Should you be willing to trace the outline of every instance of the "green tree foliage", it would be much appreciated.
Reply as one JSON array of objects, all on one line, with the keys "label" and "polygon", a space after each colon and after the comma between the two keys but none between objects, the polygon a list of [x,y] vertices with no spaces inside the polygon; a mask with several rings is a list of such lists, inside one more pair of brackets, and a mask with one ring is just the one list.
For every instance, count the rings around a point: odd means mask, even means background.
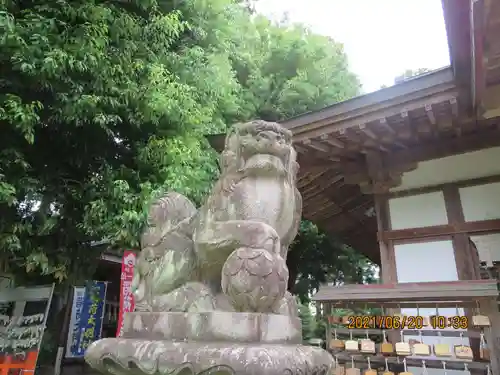
[{"label": "green tree foliage", "polygon": [[115,2],[71,1],[54,2],[30,1],[11,1],[0,12],[1,83],[0,116],[3,125],[0,140],[0,245],[3,255],[12,266],[21,265],[28,271],[40,271],[60,279],[65,278],[72,259],[88,260],[96,256],[90,252],[89,241],[105,238],[120,246],[137,246],[138,234],[144,219],[142,208],[153,192],[164,187],[181,191],[198,201],[205,194],[216,171],[214,159],[201,140],[204,131],[224,129],[224,115],[237,110],[235,106],[237,86],[229,59],[214,48],[200,48],[195,39],[208,39],[198,24],[202,22],[202,8],[197,19],[188,20],[177,9],[164,10],[154,1],[129,2],[126,6]]},{"label": "green tree foliage", "polygon": [[292,245],[287,260],[290,275],[289,282],[289,289],[300,298],[301,302],[306,303],[310,300],[310,296],[316,292],[320,284],[329,283],[333,285],[371,283],[377,280],[377,268],[365,257],[350,247],[338,242],[320,231],[315,225],[307,221],[302,221],[299,234]]},{"label": "green tree foliage", "polygon": [[[315,336],[315,328],[316,322],[315,318],[312,313],[311,308],[306,304],[299,304],[299,317],[302,323],[302,339],[305,341],[318,336]],[[322,337],[324,336],[319,336]]]},{"label": "green tree foliage", "polygon": [[238,80],[244,88],[241,103],[246,118],[258,117],[270,121],[277,121],[307,112],[320,109],[331,104],[351,98],[359,93],[360,85],[356,76],[349,72],[347,60],[342,44],[336,43],[330,38],[312,33],[301,25],[273,24],[264,17],[256,17],[251,26],[257,28],[253,32],[249,30],[243,33],[241,43],[252,46],[255,51],[253,55],[235,53],[233,58]]},{"label": "green tree foliage", "polygon": [[[0,163],[0,256],[13,272],[40,274],[59,280],[79,275],[85,277],[90,271],[74,272],[93,262],[100,251],[90,246],[90,242],[106,239],[110,245],[119,248],[137,248],[139,235],[144,222],[146,204],[161,191],[177,190],[199,203],[203,200],[217,174],[216,156],[202,135],[224,132],[229,124],[254,118],[278,120],[323,107],[359,94],[359,81],[349,72],[342,46],[329,38],[316,35],[300,25],[274,24],[248,10],[250,4],[229,0],[144,1],[88,0],[6,0],[0,4]],[[304,299],[323,280],[344,280],[349,272],[341,268],[355,257],[353,249],[332,244],[311,224],[303,223],[301,233],[292,250],[293,258],[309,264],[314,254],[329,250],[329,255],[321,255],[326,265],[306,265],[304,269],[295,270],[295,280],[313,279],[296,287]]]}]

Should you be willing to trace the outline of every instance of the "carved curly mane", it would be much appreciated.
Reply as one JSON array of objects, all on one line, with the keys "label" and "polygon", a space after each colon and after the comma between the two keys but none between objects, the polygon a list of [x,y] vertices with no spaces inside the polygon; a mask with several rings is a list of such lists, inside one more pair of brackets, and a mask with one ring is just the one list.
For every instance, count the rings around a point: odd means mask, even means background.
[{"label": "carved curly mane", "polygon": [[289,146],[289,153],[286,159],[285,166],[288,178],[288,182],[292,185],[296,183],[296,178],[299,168],[297,161],[297,154],[292,145],[292,132],[277,123],[268,122],[261,120],[255,120],[245,123],[239,123],[234,125],[228,132],[225,139],[225,146],[224,150],[221,154],[221,180],[225,177],[240,172],[244,165],[244,159],[242,156],[242,145],[241,138],[246,135],[255,135],[261,131],[265,130],[269,130],[282,135],[285,141]]}]

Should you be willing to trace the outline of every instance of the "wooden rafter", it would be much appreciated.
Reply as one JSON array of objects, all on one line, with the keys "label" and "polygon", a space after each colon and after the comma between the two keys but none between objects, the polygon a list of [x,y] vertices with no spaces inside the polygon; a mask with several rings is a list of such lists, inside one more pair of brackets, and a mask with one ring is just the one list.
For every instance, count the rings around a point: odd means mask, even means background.
[{"label": "wooden rafter", "polygon": [[[293,131],[300,167],[297,185],[302,194],[304,203],[304,218],[314,221],[323,228],[364,252],[373,260],[379,261],[380,257],[376,236],[377,228],[375,219],[364,213],[374,203],[373,196],[361,193],[373,192],[381,186],[373,186],[373,178],[385,189],[405,172],[415,168],[418,162],[500,145],[500,121],[496,131],[492,129],[495,124],[479,119],[471,108],[493,109],[491,116],[498,116],[495,102],[491,102],[495,88],[492,84],[500,84],[500,44],[490,37],[492,30],[500,30],[500,14],[493,20],[487,16],[500,8],[493,0],[442,0],[449,39],[452,68],[446,68],[374,93],[368,94],[284,121],[283,125]],[[385,170],[383,177],[369,174],[367,158],[374,153],[380,156],[379,169]],[[217,150],[222,151],[224,134],[210,139]]]},{"label": "wooden rafter", "polygon": [[489,4],[489,0],[472,0],[470,17],[471,27],[471,58],[472,74],[471,91],[472,107],[476,113],[482,110],[482,105],[483,97],[486,85],[486,80],[485,71],[487,60],[484,52],[485,32],[485,26],[486,26]]},{"label": "wooden rafter", "polygon": [[[450,68],[445,68],[421,77],[416,80],[412,80],[372,93],[354,98],[325,108],[319,111],[304,114],[287,120],[282,122],[284,126],[294,131],[294,135],[298,135],[304,132],[317,129],[329,124],[336,123],[355,118],[374,112],[379,112],[386,108],[406,102],[410,102],[422,97],[427,97],[439,92],[445,91],[453,86],[453,74]],[[324,135],[329,132],[323,132]],[[361,122],[358,120],[357,125]]]},{"label": "wooden rafter", "polygon": [[[500,146],[500,130],[495,129],[486,130],[470,135],[452,138],[447,140],[438,140],[431,142],[406,150],[396,151],[387,155],[382,155],[381,164],[386,171],[407,171],[416,167],[415,163],[478,150],[486,148]],[[343,164],[343,171],[346,183],[359,183],[370,178],[366,164],[362,162],[356,163],[347,163]]]}]

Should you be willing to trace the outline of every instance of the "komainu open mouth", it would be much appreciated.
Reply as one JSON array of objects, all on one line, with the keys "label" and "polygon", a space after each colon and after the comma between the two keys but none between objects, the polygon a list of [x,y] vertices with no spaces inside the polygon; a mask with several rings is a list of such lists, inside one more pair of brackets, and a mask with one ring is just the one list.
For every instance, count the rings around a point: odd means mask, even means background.
[{"label": "komainu open mouth", "polygon": [[266,172],[271,173],[277,175],[283,175],[287,173],[285,166],[285,162],[279,157],[274,155],[268,154],[255,154],[246,160],[244,167],[245,172],[252,171]]}]

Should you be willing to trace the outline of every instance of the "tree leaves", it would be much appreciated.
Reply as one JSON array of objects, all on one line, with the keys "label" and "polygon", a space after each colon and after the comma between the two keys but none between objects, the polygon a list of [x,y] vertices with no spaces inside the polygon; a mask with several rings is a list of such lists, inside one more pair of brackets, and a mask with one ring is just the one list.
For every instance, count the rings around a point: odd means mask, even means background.
[{"label": "tree leaves", "polygon": [[[238,1],[225,0],[149,1],[32,1],[10,0],[0,5],[0,191],[0,256],[20,278],[24,273],[50,275],[58,280],[86,278],[102,249],[90,244],[104,239],[112,248],[137,248],[148,202],[163,191],[175,190],[185,194],[200,205],[217,177],[217,157],[203,135],[224,132],[230,124],[255,118],[277,120],[322,107],[358,94],[359,82],[349,70],[342,46],[299,25],[275,24],[251,12]],[[300,241],[316,241],[310,254],[333,253],[319,234],[309,236],[306,229]],[[320,272],[309,265],[299,274],[309,277]],[[304,255],[295,247],[291,253],[304,261]],[[325,262],[335,262],[335,256],[322,256]],[[325,265],[321,272],[336,272],[334,268]],[[82,272],[73,272],[75,263]]]},{"label": "tree leaves", "polygon": [[376,279],[377,269],[368,259],[354,249],[340,242],[320,231],[312,222],[302,221],[299,234],[291,246],[288,256],[287,263],[290,275],[289,289],[300,298],[302,303],[308,303],[311,297],[318,289],[321,284],[328,283],[335,285],[354,283],[373,283]]}]

